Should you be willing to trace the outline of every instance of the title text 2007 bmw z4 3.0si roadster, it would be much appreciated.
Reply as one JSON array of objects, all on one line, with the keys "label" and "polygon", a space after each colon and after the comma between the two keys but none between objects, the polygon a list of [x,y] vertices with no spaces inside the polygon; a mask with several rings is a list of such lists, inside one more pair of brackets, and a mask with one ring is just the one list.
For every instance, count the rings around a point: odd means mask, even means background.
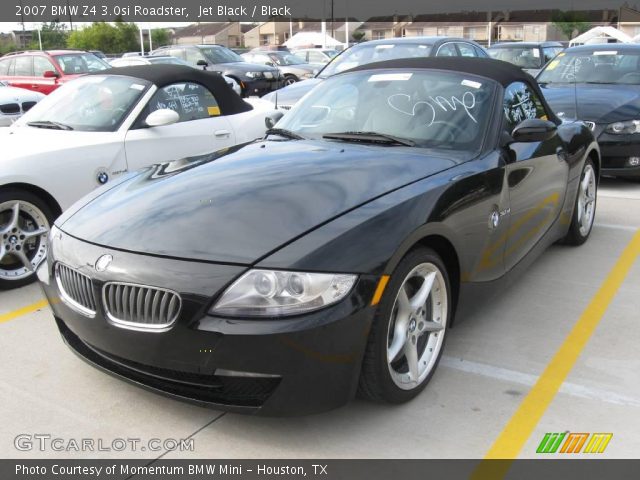
[{"label": "title text 2007 bmw z4 3.0si roadster", "polygon": [[274,415],[290,415],[321,411],[346,403],[357,392],[375,400],[398,403],[414,398],[433,377],[450,324],[485,296],[486,286],[501,286],[552,242],[584,243],[593,224],[600,161],[598,148],[589,129],[580,122],[561,123],[547,106],[534,80],[515,66],[493,60],[435,58],[381,62],[338,74],[317,87],[271,129],[264,140],[176,163],[155,166],[96,192],[70,209],[57,222],[50,236],[50,256],[37,271],[67,345],[90,363],[121,378],[171,396],[229,410]]}]

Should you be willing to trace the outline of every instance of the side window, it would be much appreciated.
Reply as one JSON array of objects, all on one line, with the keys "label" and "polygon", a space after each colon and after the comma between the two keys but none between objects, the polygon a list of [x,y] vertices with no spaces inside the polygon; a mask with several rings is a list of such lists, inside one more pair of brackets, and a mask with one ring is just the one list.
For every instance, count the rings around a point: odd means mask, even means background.
[{"label": "side window", "polygon": [[33,56],[20,56],[15,58],[15,71],[14,76],[33,76]]},{"label": "side window", "polygon": [[547,64],[546,63],[554,58],[558,52],[556,48],[550,47],[545,47],[547,48],[543,48],[543,52],[544,58],[543,63]]},{"label": "side window", "polygon": [[56,71],[53,65],[47,58],[39,56],[34,56],[33,59],[34,76],[42,77],[46,71]]},{"label": "side window", "polygon": [[460,53],[460,56],[467,57],[475,57],[477,56],[476,51],[473,45],[461,42],[456,44]]},{"label": "side window", "polygon": [[485,50],[480,47],[476,46],[474,46],[474,47],[476,51],[476,56],[482,58],[488,58],[489,56]]},{"label": "side window", "polygon": [[441,57],[447,57],[458,56],[458,53],[453,43],[447,43],[443,45],[438,49],[436,56]]},{"label": "side window", "polygon": [[323,54],[319,52],[313,51],[309,51],[308,54],[308,62],[311,63],[323,63],[325,60]]},{"label": "side window", "polygon": [[253,62],[259,64],[263,64],[274,63],[274,62],[269,56],[262,54],[258,54],[254,56]]},{"label": "side window", "polygon": [[157,91],[142,114],[142,118],[146,118],[147,115],[159,109],[170,109],[175,111],[179,114],[180,118],[179,122],[184,122],[209,118],[221,115],[220,109],[216,100],[212,93],[207,89],[199,84],[188,82],[182,82],[169,85]]},{"label": "side window", "polygon": [[184,49],[176,48],[172,48],[174,49],[171,49],[166,53],[170,56],[185,60]]},{"label": "side window", "polygon": [[8,58],[6,59],[0,60],[0,75],[12,75],[12,64],[13,59],[12,58]]},{"label": "side window", "polygon": [[197,49],[193,48],[190,48],[185,50],[186,56],[186,61],[192,65],[196,65],[199,60],[207,61],[204,55]]},{"label": "side window", "polygon": [[503,107],[506,120],[506,130],[510,133],[516,125],[526,119],[535,118],[547,119],[547,115],[541,102],[537,95],[529,86],[522,82],[514,82],[505,89]]}]

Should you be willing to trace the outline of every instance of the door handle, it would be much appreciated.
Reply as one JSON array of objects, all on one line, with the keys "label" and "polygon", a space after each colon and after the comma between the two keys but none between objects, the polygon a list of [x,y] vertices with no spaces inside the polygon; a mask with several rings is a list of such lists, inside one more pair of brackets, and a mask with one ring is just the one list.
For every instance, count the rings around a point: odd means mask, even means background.
[{"label": "door handle", "polygon": [[214,132],[214,136],[219,137],[229,137],[231,132],[228,130],[219,130]]}]

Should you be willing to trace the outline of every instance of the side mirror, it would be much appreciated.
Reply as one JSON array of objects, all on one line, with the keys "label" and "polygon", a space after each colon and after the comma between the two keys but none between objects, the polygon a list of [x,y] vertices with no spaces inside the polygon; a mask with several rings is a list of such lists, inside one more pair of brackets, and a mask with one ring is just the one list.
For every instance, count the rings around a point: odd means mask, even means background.
[{"label": "side mirror", "polygon": [[198,66],[206,68],[208,66],[208,62],[204,60],[200,59],[202,60],[198,60],[196,64]]},{"label": "side mirror", "polygon": [[276,124],[284,115],[285,114],[281,111],[273,111],[268,114],[265,118],[265,124],[267,128],[268,129],[269,129],[273,128]]},{"label": "side mirror", "polygon": [[48,70],[43,73],[43,77],[46,78],[58,78],[59,76],[60,75],[56,72],[51,70]]},{"label": "side mirror", "polygon": [[153,112],[146,117],[145,122],[147,126],[153,127],[164,126],[173,124],[178,122],[180,118],[178,113],[173,110],[169,109],[160,109]]},{"label": "side mirror", "polygon": [[557,132],[557,126],[551,121],[534,118],[532,119],[527,119],[518,124],[513,130],[511,136],[514,142],[539,142],[547,140],[553,137]]},{"label": "side mirror", "polygon": [[269,66],[275,67],[276,65],[275,63],[271,61],[268,61],[264,63]]}]

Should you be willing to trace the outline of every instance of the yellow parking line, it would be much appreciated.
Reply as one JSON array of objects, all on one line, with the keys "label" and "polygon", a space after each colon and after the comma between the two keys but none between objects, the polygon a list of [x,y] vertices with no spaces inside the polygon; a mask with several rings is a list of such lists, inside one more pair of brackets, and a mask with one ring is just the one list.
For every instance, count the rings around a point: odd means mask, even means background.
[{"label": "yellow parking line", "polygon": [[14,311],[3,314],[0,314],[0,323],[6,322],[19,317],[35,311],[40,309],[49,305],[48,301],[45,299]]},{"label": "yellow parking line", "polygon": [[[513,459],[517,457],[573,367],[585,346],[598,325],[634,263],[640,255],[640,230],[638,230],[627,246],[587,307],[536,383],[529,392],[485,456],[486,460],[497,459]],[[502,478],[510,467],[510,462],[482,462],[471,476],[475,479]]]}]

